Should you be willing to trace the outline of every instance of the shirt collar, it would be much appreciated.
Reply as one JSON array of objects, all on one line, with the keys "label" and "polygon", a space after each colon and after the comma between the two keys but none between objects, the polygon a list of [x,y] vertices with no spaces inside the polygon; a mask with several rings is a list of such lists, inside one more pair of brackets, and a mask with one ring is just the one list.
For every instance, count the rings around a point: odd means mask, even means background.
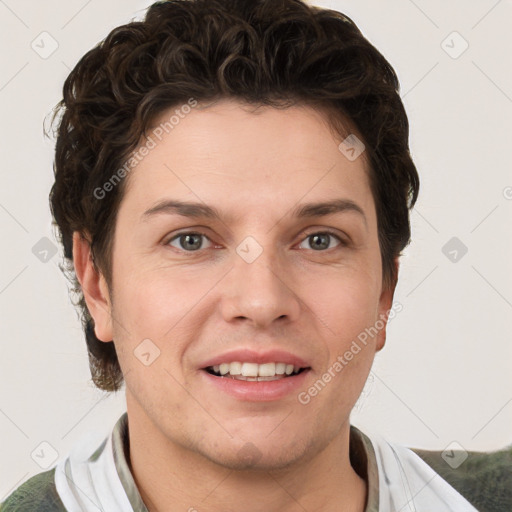
[{"label": "shirt collar", "polygon": [[[350,441],[349,450],[351,463],[354,469],[367,483],[367,500],[364,512],[379,512],[379,489],[378,466],[374,448],[369,438],[357,428],[351,424],[350,431]],[[114,459],[118,475],[126,493],[134,512],[148,512],[138,490],[128,464],[129,455],[128,417],[126,411],[118,420],[113,430],[112,439]]]}]

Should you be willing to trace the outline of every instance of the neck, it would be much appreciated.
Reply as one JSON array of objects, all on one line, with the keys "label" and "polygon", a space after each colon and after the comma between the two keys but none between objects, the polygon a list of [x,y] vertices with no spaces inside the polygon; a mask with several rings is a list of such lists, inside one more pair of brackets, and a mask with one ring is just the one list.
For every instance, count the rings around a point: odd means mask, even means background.
[{"label": "neck", "polygon": [[243,510],[247,512],[257,512],[263,509],[290,512],[300,510],[330,512],[364,512],[367,489],[366,482],[355,472],[350,463],[349,452],[350,425],[348,421],[333,440],[322,450],[307,460],[299,462],[285,469],[273,470],[233,470],[222,466],[204,457],[197,452],[172,441],[165,436],[145,414],[129,415],[129,465],[139,492],[149,512],[162,512],[170,510],[180,510],[191,512],[216,512],[220,510]]}]

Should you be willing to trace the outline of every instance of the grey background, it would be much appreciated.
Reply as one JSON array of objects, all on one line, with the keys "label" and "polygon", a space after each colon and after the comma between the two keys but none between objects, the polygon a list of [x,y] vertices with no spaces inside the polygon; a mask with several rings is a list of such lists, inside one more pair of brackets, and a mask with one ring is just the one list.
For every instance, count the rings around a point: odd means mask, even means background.
[{"label": "grey background", "polygon": [[[439,1],[413,0],[314,2],[346,13],[394,66],[402,84],[402,95],[411,123],[411,150],[421,176],[421,194],[412,218],[413,240],[402,259],[401,276],[395,298],[404,309],[389,325],[387,346],[377,358],[363,395],[352,414],[355,425],[405,445],[437,449],[459,445],[466,449],[491,450],[511,443],[512,401],[512,271],[512,178],[510,153],[512,129],[511,0]],[[53,141],[43,138],[43,119],[60,99],[63,81],[81,56],[116,26],[142,16],[150,0],[69,1],[0,0],[0,55],[1,154],[0,225],[2,237],[0,256],[1,373],[0,404],[0,499],[25,480],[65,456],[72,446],[86,435],[102,440],[125,409],[124,392],[109,397],[91,385],[85,344],[78,319],[68,297],[66,281],[58,268],[47,198],[52,181]]]}]

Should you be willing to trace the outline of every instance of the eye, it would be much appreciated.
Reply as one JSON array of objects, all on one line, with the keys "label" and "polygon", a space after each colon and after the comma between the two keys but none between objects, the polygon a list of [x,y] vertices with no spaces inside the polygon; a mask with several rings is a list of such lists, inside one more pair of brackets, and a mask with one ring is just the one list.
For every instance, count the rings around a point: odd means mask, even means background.
[{"label": "eye", "polygon": [[[212,246],[212,243],[205,234],[197,232],[184,232],[176,235],[170,239],[165,243],[179,250],[187,252],[195,252]],[[301,244],[301,245],[308,241],[311,249],[315,251],[325,251],[335,247],[348,245],[337,235],[328,231],[309,233]],[[207,240],[210,245],[206,248],[202,240]],[[332,243],[333,239],[337,241],[337,245],[333,246]]]},{"label": "eye", "polygon": [[302,243],[309,241],[314,251],[320,251],[332,248],[330,245],[330,241],[335,238],[338,242],[338,245],[347,245],[338,236],[333,233],[326,231],[328,232],[317,232],[309,234]]},{"label": "eye", "polygon": [[[183,250],[187,252],[192,252],[197,251],[203,248],[203,238],[209,241],[205,234],[193,232],[185,232],[177,235],[169,240],[166,245],[170,245],[178,249]],[[176,242],[180,245],[177,247],[171,242]]]}]

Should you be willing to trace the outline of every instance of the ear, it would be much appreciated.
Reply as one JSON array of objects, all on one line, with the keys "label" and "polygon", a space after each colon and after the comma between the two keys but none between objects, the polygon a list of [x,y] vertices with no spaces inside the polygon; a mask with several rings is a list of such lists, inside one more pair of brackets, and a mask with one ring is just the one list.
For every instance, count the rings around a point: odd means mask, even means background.
[{"label": "ear", "polygon": [[[393,305],[393,298],[396,287],[397,279],[386,288],[383,288],[380,297],[378,310],[379,316],[377,320],[385,322],[383,328],[378,331],[376,342],[376,352],[380,351],[384,346],[386,341],[386,331],[389,312]],[[399,264],[398,257],[394,259],[395,271],[395,275],[398,277]]]},{"label": "ear", "polygon": [[90,243],[81,233],[75,231],[73,234],[73,261],[76,276],[81,286],[88,309],[94,321],[96,337],[102,341],[109,342],[113,340],[113,336],[111,316],[112,309],[107,284],[105,278],[97,269],[93,261]]}]

